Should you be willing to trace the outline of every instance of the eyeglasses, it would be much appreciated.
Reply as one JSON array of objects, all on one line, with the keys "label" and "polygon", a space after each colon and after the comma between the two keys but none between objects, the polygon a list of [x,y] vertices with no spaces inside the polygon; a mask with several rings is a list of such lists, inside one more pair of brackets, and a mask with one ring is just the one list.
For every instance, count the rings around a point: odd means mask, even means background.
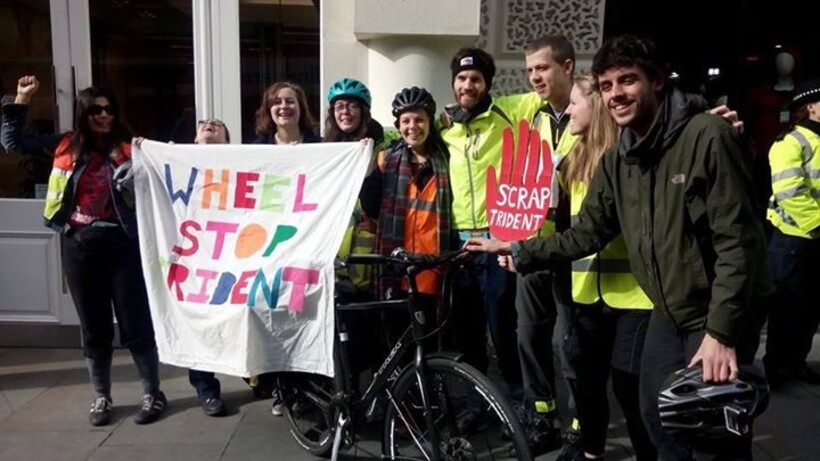
[{"label": "eyeglasses", "polygon": [[109,115],[113,116],[117,114],[115,110],[111,105],[102,105],[94,104],[88,107],[88,115],[94,116],[101,115],[105,111]]},{"label": "eyeglasses", "polygon": [[223,128],[225,128],[225,124],[222,121],[214,119],[207,119],[203,120],[199,120],[198,122],[198,126],[200,126],[208,124],[218,127]]},{"label": "eyeglasses", "polygon": [[352,112],[360,110],[361,106],[358,102],[338,102],[333,105],[334,111],[338,113],[344,112],[345,110]]}]

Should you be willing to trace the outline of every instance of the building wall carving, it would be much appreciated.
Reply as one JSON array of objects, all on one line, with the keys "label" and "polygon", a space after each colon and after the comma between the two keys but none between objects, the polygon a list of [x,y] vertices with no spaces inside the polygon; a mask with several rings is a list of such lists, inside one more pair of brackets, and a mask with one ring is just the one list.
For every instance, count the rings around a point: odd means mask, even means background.
[{"label": "building wall carving", "polygon": [[474,41],[474,46],[480,47],[488,51],[496,58],[497,72],[493,85],[493,92],[497,95],[528,91],[529,87],[523,65],[523,48],[530,41],[545,34],[563,34],[571,40],[576,50],[579,69],[589,67],[589,62],[602,42],[605,4],[604,0],[481,0],[480,36]]}]

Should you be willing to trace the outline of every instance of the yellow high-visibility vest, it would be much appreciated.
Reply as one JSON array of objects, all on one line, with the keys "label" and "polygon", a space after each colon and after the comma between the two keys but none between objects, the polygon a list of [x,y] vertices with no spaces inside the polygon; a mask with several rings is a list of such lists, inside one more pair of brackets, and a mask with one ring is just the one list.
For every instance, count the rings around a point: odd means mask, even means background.
[{"label": "yellow high-visibility vest", "polygon": [[[572,262],[572,295],[574,301],[583,304],[593,304],[601,301],[611,308],[626,309],[653,309],[653,304],[639,286],[631,271],[628,254],[623,236],[619,235],[597,254],[581,259]],[[587,184],[575,180],[570,186],[571,218],[575,222],[587,191]]]},{"label": "yellow high-visibility vest", "polygon": [[817,133],[798,125],[794,130],[773,144],[769,153],[769,160],[771,168],[772,191],[767,218],[782,233],[793,236],[812,239],[820,238],[820,137]]},{"label": "yellow high-visibility vest", "polygon": [[[552,149],[554,168],[558,167],[558,164],[571,150],[580,137],[571,133],[571,121],[560,135],[557,145],[553,142],[551,125],[553,122],[551,117],[543,115],[540,109],[533,115],[531,122],[532,127],[538,129],[541,139],[547,141]],[[548,236],[556,232],[554,215],[549,215],[537,233],[531,237]],[[557,171],[554,171],[552,193],[553,195],[559,192]]]},{"label": "yellow high-visibility vest", "polygon": [[[376,224],[362,213],[360,203],[357,199],[356,205],[345,232],[337,257],[343,259],[350,254],[373,254],[375,249],[375,236]],[[337,277],[349,279],[356,288],[362,291],[368,291],[371,287],[373,265],[350,265],[336,271]]]},{"label": "yellow high-visibility vest", "polygon": [[521,119],[527,119],[542,105],[536,92],[494,98],[492,104],[488,110],[466,123],[454,123],[449,127],[442,129],[441,134],[450,154],[449,166],[451,187],[453,197],[451,219],[451,228],[461,230],[486,228],[489,226],[486,210],[486,176],[489,166],[494,166],[499,175],[503,148],[503,132],[505,128],[511,128],[516,142],[518,137],[518,124]]},{"label": "yellow high-visibility vest", "polygon": [[[62,138],[55,149],[53,163],[47,186],[47,193],[44,205],[43,216],[47,226],[61,230],[65,223],[65,216],[57,216],[61,211],[69,213],[74,210],[63,210],[64,205],[63,200],[70,178],[74,172],[76,164],[71,146],[72,132],[64,133]],[[118,148],[113,150],[109,156],[112,164],[115,168],[131,158],[131,144],[122,142]]]}]

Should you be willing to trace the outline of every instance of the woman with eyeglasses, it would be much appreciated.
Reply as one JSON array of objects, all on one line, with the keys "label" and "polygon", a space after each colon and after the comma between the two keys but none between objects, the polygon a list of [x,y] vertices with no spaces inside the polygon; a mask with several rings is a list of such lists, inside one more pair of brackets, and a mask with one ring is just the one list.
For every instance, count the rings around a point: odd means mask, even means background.
[{"label": "woman with eyeglasses", "polygon": [[195,144],[225,144],[230,142],[230,135],[227,126],[221,120],[215,119],[207,119],[203,120],[199,120],[196,129],[196,135],[194,141]]},{"label": "woman with eyeglasses", "polygon": [[[358,80],[346,76],[331,84],[327,95],[328,107],[325,120],[325,142],[354,142],[372,138],[374,143],[372,165],[375,169],[375,154],[384,148],[384,132],[382,125],[371,118],[371,94],[366,85]],[[350,333],[349,348],[352,352],[353,387],[358,387],[360,373],[369,368],[375,372],[382,361],[387,343],[382,337],[385,313],[361,312],[348,316],[347,327]],[[337,257],[342,259],[351,254],[371,254],[375,252],[377,221],[362,211],[362,202],[373,203],[372,207],[378,208],[381,191],[363,187],[345,232]],[[368,265],[352,265],[335,271],[336,293],[348,300],[371,300],[375,297],[372,287],[373,267]]]},{"label": "woman with eyeglasses", "polygon": [[[366,85],[356,79],[345,77],[335,82],[330,86],[327,97],[328,105],[325,123],[325,142],[353,142],[371,138],[374,143],[373,154],[383,149],[384,135],[383,126],[371,118],[371,95]],[[375,244],[376,222],[363,212],[361,202],[357,202],[349,223],[340,249],[337,255],[341,259],[351,253],[373,253]],[[372,267],[365,265],[355,265],[337,271],[337,288],[343,291],[346,295],[354,297],[372,297],[371,289]],[[373,201],[371,208],[377,208],[380,197],[380,190],[370,191],[365,186],[360,193],[360,201],[368,202]],[[375,166],[375,156],[371,165]]]},{"label": "woman with eyeglasses", "polygon": [[138,372],[144,395],[134,421],[138,424],[147,424],[157,420],[166,409],[167,399],[160,389],[158,356],[141,266],[133,201],[119,191],[115,170],[123,171],[130,166],[132,133],[119,113],[117,101],[112,92],[99,86],[81,90],[76,99],[74,130],[68,133],[33,137],[24,135],[29,103],[38,90],[39,82],[33,75],[19,78],[15,103],[3,106],[1,140],[8,152],[35,155],[47,152],[54,158],[44,212],[45,224],[61,234],[62,260],[63,269],[81,324],[83,348],[92,385],[96,394],[89,413],[89,421],[95,427],[110,423],[112,414],[111,383],[112,343],[114,335],[112,311],[116,317],[122,345],[129,349]]},{"label": "woman with eyeglasses", "polygon": [[260,106],[256,113],[256,132],[259,137],[253,143],[258,144],[295,144],[320,142],[321,138],[315,133],[317,125],[310,111],[304,91],[299,85],[291,82],[277,82],[268,87],[264,92]]},{"label": "woman with eyeglasses", "polygon": [[[189,369],[188,374],[190,384],[194,387],[204,413],[209,416],[222,416],[226,414],[227,410],[221,396],[221,384],[213,372]],[[230,142],[230,133],[225,123],[217,119],[206,119],[198,121],[194,140],[194,144],[226,144]]]},{"label": "woman with eyeglasses", "polygon": [[[339,80],[330,87],[328,94],[328,108],[325,121],[325,142],[344,142],[357,141],[367,138],[373,139],[376,146],[382,143],[384,136],[384,131],[381,124],[371,118],[371,95],[366,85],[355,79],[346,77]],[[379,150],[374,147],[374,152]]]}]

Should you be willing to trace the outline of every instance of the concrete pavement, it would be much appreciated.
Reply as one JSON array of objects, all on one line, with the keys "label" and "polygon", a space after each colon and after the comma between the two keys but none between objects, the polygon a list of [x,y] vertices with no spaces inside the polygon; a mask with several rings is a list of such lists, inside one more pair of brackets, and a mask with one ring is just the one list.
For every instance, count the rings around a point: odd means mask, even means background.
[{"label": "concrete pavement", "polygon": [[[226,417],[210,418],[203,414],[184,370],[168,366],[162,366],[162,387],[169,400],[169,411],[159,422],[139,427],[130,419],[137,409],[141,392],[128,351],[116,350],[113,368],[114,421],[108,427],[92,428],[86,420],[92,396],[81,351],[77,349],[31,349],[1,348],[0,353],[0,460],[223,460],[245,460],[268,459],[295,461],[313,459],[290,438],[285,421],[270,414],[270,400],[255,400],[245,383],[238,378],[220,375],[224,397],[230,411]],[[765,460],[820,459],[820,387],[788,382],[782,389],[774,393],[769,409],[756,423],[754,459]],[[607,460],[632,459],[623,421],[614,403]],[[364,433],[354,452],[348,454],[348,458],[377,459],[380,449],[376,430]],[[820,369],[820,345],[816,344],[809,364]],[[553,452],[538,459],[551,461],[556,456]]]}]

